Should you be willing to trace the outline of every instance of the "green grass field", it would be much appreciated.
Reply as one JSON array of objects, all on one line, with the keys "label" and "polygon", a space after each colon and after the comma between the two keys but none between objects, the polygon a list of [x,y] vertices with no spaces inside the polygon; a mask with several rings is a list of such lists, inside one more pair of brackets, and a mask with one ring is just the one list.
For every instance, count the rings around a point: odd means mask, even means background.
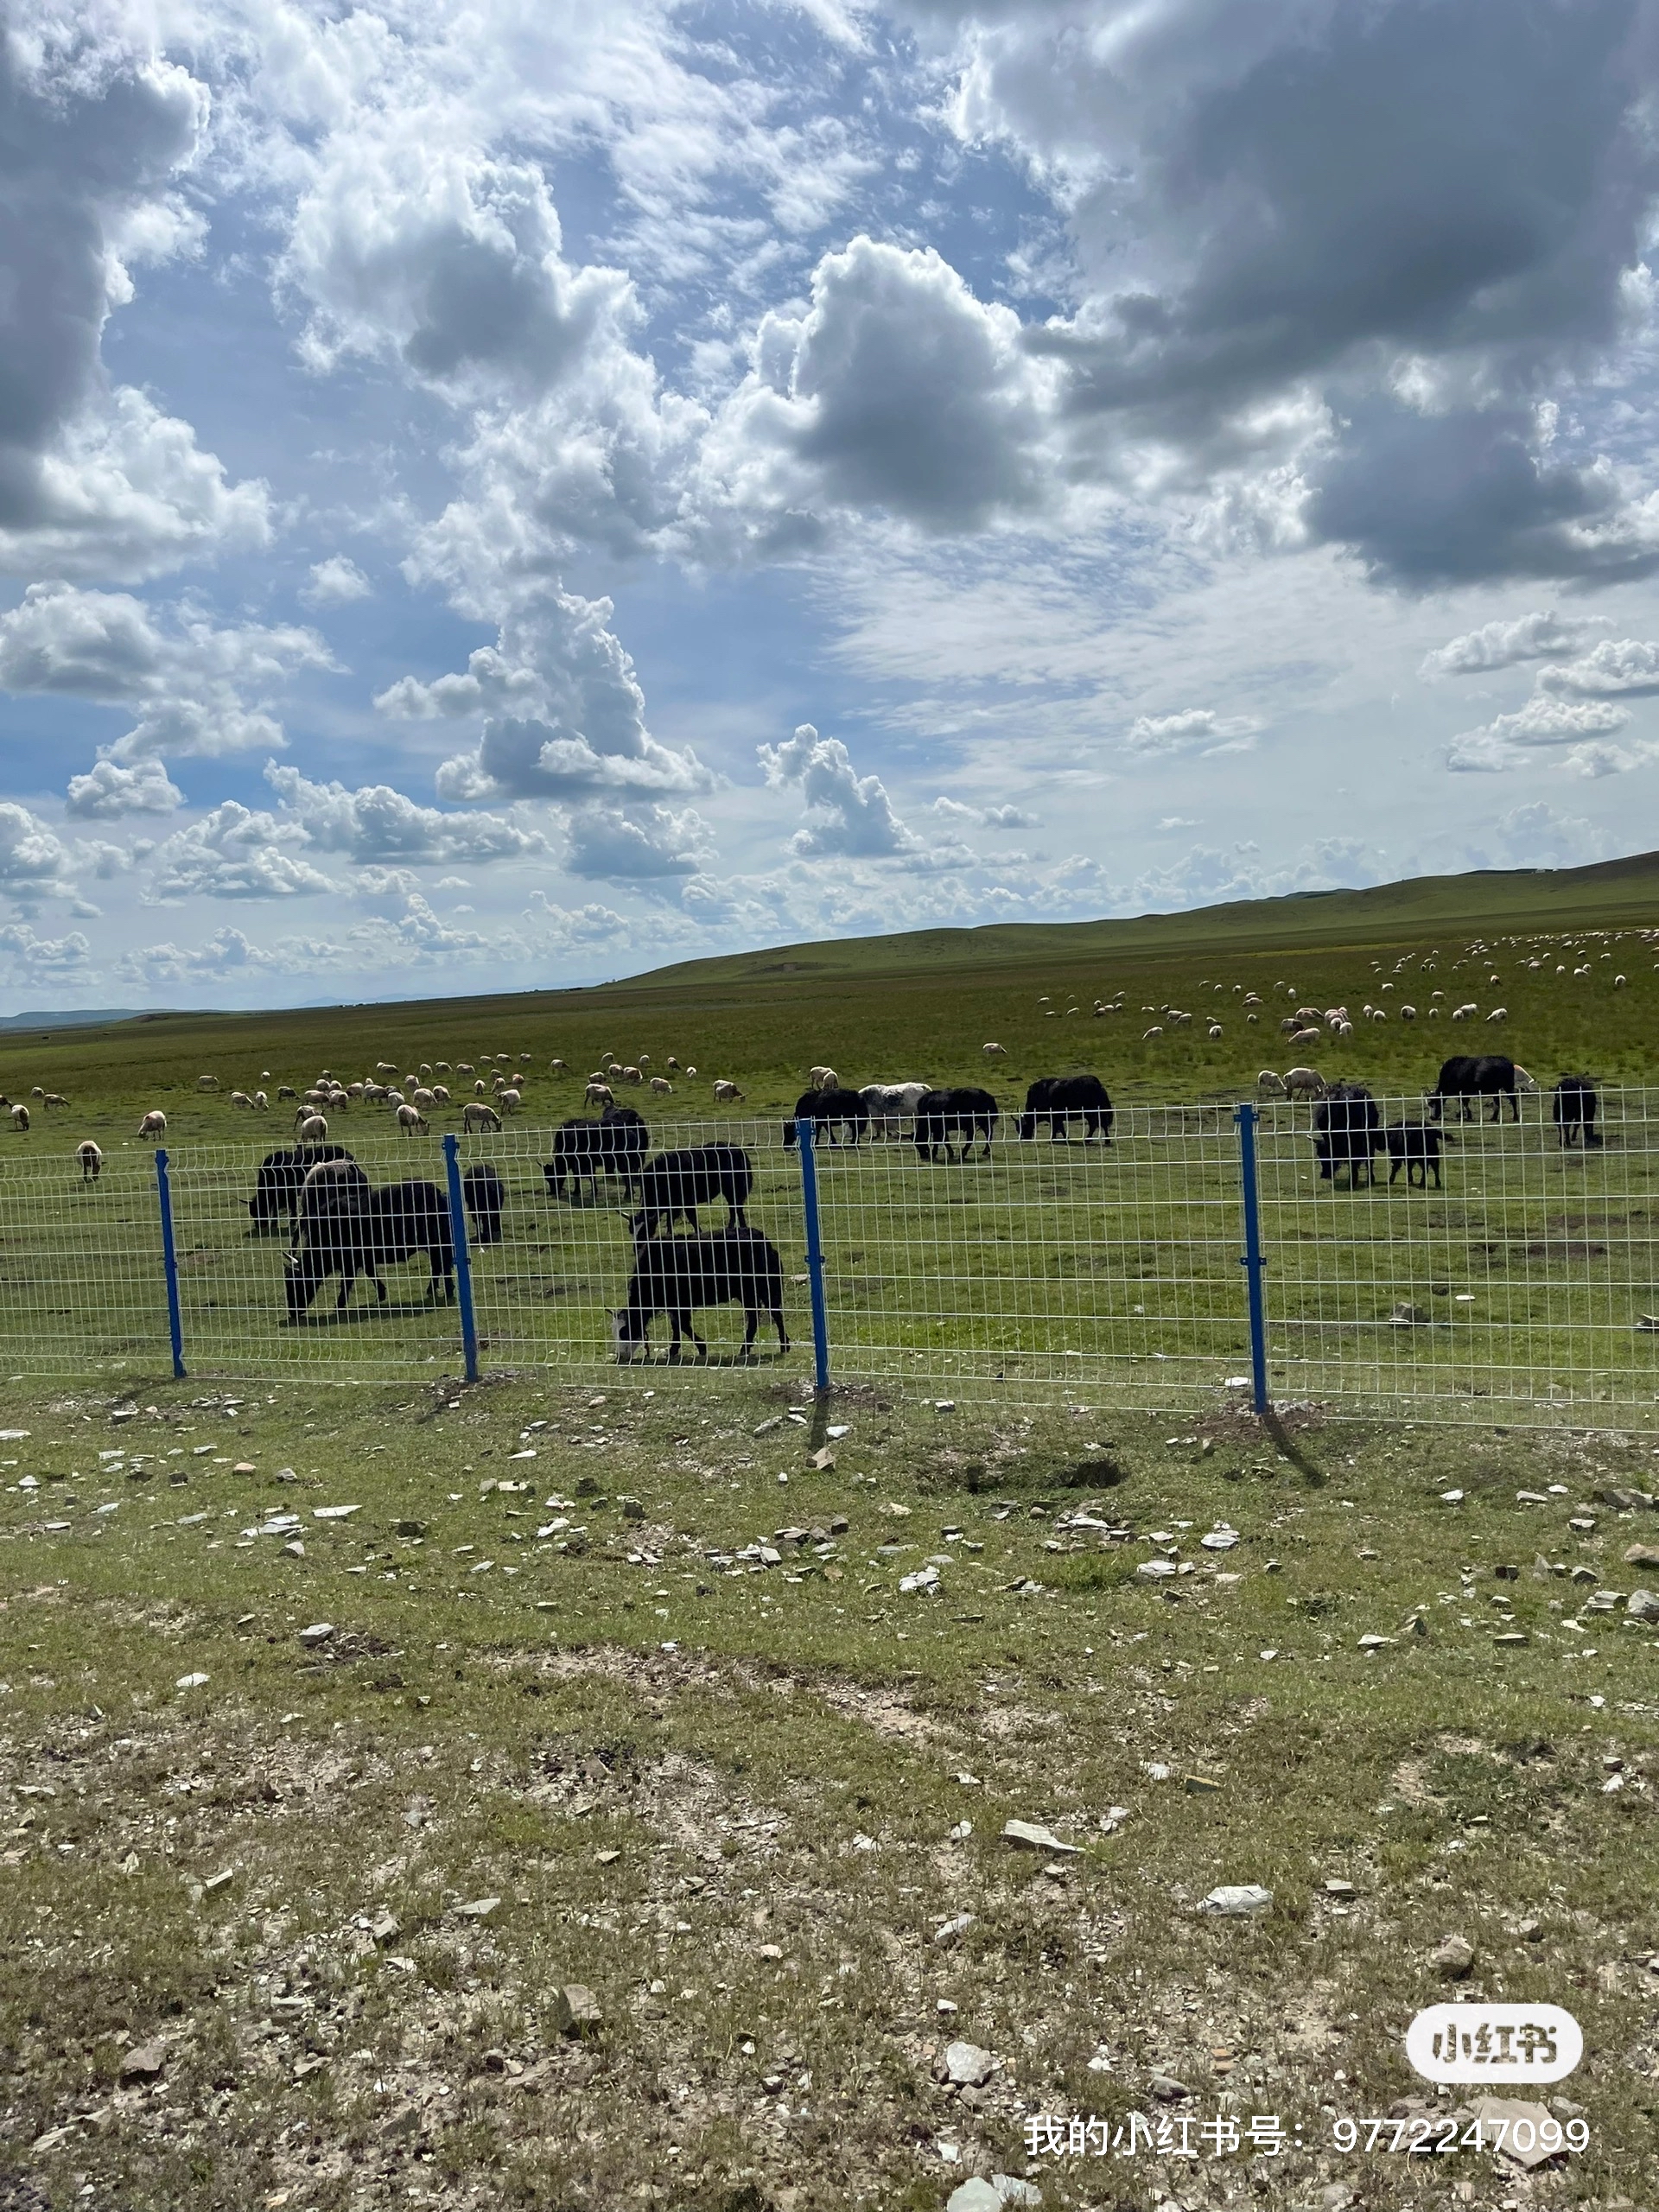
[{"label": "green grass field", "polygon": [[[1459,1130],[1442,1192],[1317,1188],[1302,1109],[1268,1117],[1262,1167],[1279,1416],[1259,1423],[1217,1384],[1243,1360],[1230,1103],[1284,1056],[1273,1005],[1410,995],[1507,1003],[1502,1043],[1548,1084],[1564,1066],[1643,1084],[1656,976],[1633,891],[1580,887],[1586,911],[1471,912],[1340,921],[1348,935],[1261,950],[1198,917],[1060,953],[905,969],[891,944],[817,977],[715,972],[524,1002],[165,1020],[0,1045],[0,1090],[61,1090],[72,1106],[0,1142],[0,1266],[12,1363],[0,1370],[0,2207],[131,2212],[938,2212],[969,2175],[1025,2181],[1047,2211],[1648,2209],[1659,2163],[1659,1942],[1653,1931],[1656,1628],[1655,1443],[1639,1414],[1652,1341],[1630,1323],[1653,1279],[1647,1138],[1614,1121],[1604,1152],[1564,1160],[1538,1121]],[[790,1155],[763,1152],[757,1212],[785,1249],[792,1355],[749,1369],[615,1368],[600,1325],[627,1254],[618,1205],[535,1207],[543,1128],[577,1106],[545,1061],[676,1056],[744,1084],[743,1116],[778,1120],[820,1058],[849,1077],[976,1077],[985,1039],[1006,1043],[1005,1102],[1037,1072],[1092,1065],[1125,1109],[1109,1154],[1001,1145],[989,1170],[925,1171],[899,1147],[822,1164],[837,1343],[872,1376],[813,1398]],[[249,1086],[493,1051],[534,1053],[524,1122],[484,1141],[527,1195],[479,1272],[485,1380],[461,1383],[453,1320],[393,1285],[401,1312],[276,1335],[282,1240],[245,1235],[249,1122],[194,1079]],[[1410,2015],[1449,1995],[1566,2005],[1585,2029],[1583,2066],[1533,2098],[1588,2145],[1528,2173],[1465,2141],[1477,2090],[1435,2091],[1404,2059]],[[150,1151],[133,1134],[149,1106],[168,1113],[188,1345],[239,1378],[168,1380]],[[1366,1024],[1325,1071],[1417,1092],[1464,1026]],[[1404,1406],[1427,1366],[1437,1420],[1331,1419],[1344,1376]],[[1201,1007],[1201,982],[1223,1016],[1142,1046],[1143,1005]],[[416,1149],[356,1120],[342,1134],[380,1178]],[[1217,1919],[1197,1907],[1221,1884],[1271,1891],[1259,1916]],[[1391,2133],[1456,2122],[1446,2156],[1389,2151]],[[1082,2153],[1029,2153],[1036,2119],[1077,2123]],[[70,1152],[92,1134],[109,1154],[99,1190],[79,1191]],[[1528,1378],[1535,1429],[1478,1391]],[[1036,1849],[1003,1840],[1011,1818],[1052,1832]],[[1267,939],[1317,902],[1255,918]],[[689,1084],[666,1110],[708,1117]]]},{"label": "green grass field", "polygon": [[[1212,1405],[1245,1357],[1239,1181],[1231,1102],[1255,1096],[1257,1071],[1302,1060],[1373,1087],[1389,1120],[1409,1116],[1446,1052],[1503,1046],[1547,1088],[1568,1068],[1607,1085],[1605,1149],[1563,1154],[1535,1098],[1519,1128],[1457,1128],[1441,1192],[1333,1193],[1313,1174],[1307,1108],[1264,1107],[1262,1148],[1274,1392],[1410,1413],[1595,1408],[1605,1420],[1651,1419],[1656,1336],[1641,1324],[1659,1305],[1646,1078],[1659,991],[1654,933],[1639,916],[1654,871],[1643,861],[1567,877],[1472,878],[1123,925],[940,933],[702,963],[604,989],[525,999],[251,1016],[161,1017],[87,1031],[35,1033],[0,1046],[0,1090],[67,1096],[24,1135],[0,1135],[0,1278],[11,1372],[122,1372],[165,1344],[149,1145],[135,1134],[144,1110],[168,1115],[188,1365],[205,1376],[415,1374],[454,1354],[455,1316],[423,1305],[418,1265],[382,1313],[362,1290],[345,1322],[284,1331],[281,1238],[250,1239],[245,1208],[258,1157],[292,1128],[279,1086],[444,1064],[454,1101],[433,1128],[456,1127],[474,1081],[457,1069],[505,1053],[526,1101],[503,1135],[467,1141],[467,1158],[493,1160],[511,1186],[505,1239],[475,1269],[486,1363],[601,1373],[632,1262],[617,1189],[599,1209],[550,1203],[541,1176],[553,1126],[579,1108],[588,1071],[619,1059],[671,1080],[671,1097],[634,1092],[663,1143],[722,1131],[752,1149],[761,1181],[754,1216],[785,1255],[791,1372],[804,1372],[809,1331],[798,1166],[779,1132],[812,1064],[831,1062],[848,1083],[907,1077],[991,1084],[1010,1116],[992,1163],[928,1169],[902,1144],[821,1161],[835,1369],[847,1376],[1098,1395],[1143,1405]],[[1090,1067],[1104,1077],[1120,1110],[1112,1148],[1014,1144],[1010,1122],[1033,1076]],[[435,1144],[400,1138],[385,1110],[357,1106],[332,1127],[379,1179],[442,1173]],[[1280,1027],[1297,1005],[1349,1007],[1355,1033],[1291,1049]],[[83,1191],[72,1152],[82,1135],[104,1145],[109,1163],[97,1190]],[[733,1309],[711,1321],[717,1356],[734,1356],[742,1325]],[[229,1092],[264,1088],[268,1114],[234,1109]],[[741,1104],[715,1108],[715,1077],[741,1084]],[[1599,920],[1567,929],[1568,894]],[[1402,1332],[1402,1306],[1430,1317]]]}]

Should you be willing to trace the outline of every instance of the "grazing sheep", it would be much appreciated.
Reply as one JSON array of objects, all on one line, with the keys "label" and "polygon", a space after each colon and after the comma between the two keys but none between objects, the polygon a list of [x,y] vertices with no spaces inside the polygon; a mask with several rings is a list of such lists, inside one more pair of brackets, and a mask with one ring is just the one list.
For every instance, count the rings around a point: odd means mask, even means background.
[{"label": "grazing sheep", "polygon": [[318,1142],[327,1140],[328,1127],[326,1118],[316,1113],[299,1119],[296,1134],[302,1142]]},{"label": "grazing sheep", "polygon": [[614,1082],[623,1078],[624,1071],[622,1065],[611,1058],[607,1060],[604,1071],[607,1079]]},{"label": "grazing sheep", "polygon": [[1432,1172],[1436,1189],[1443,1187],[1440,1163],[1441,1146],[1452,1141],[1440,1127],[1420,1122],[1402,1122],[1390,1125],[1385,1133],[1385,1144],[1392,1163],[1389,1181],[1392,1185],[1403,1165],[1406,1170],[1408,1188],[1414,1184],[1426,1189],[1427,1174]]},{"label": "grazing sheep", "polygon": [[441,1076],[446,1076],[452,1072],[451,1064],[446,1060],[441,1059],[435,1064],[435,1072]]},{"label": "grazing sheep", "polygon": [[452,1103],[450,1090],[442,1084],[435,1083],[431,1087],[431,1096],[434,1103],[440,1105],[448,1106]]},{"label": "grazing sheep", "polygon": [[96,1182],[101,1173],[103,1156],[100,1147],[92,1140],[84,1140],[77,1147],[75,1156],[79,1163],[84,1184]]},{"label": "grazing sheep", "polygon": [[43,1086],[36,1084],[32,1087],[31,1093],[32,1097],[38,1101],[43,1101],[46,1096]]},{"label": "grazing sheep", "polygon": [[474,1064],[461,1062],[456,1064],[454,1072],[463,1075],[471,1076],[475,1074]]},{"label": "grazing sheep", "polygon": [[1294,1046],[1318,1045],[1322,1039],[1322,1031],[1317,1027],[1301,1027],[1292,1031],[1288,1041]]},{"label": "grazing sheep", "polygon": [[1288,1098],[1306,1097],[1317,1100],[1324,1096],[1326,1087],[1324,1080],[1316,1070],[1306,1067],[1298,1067],[1287,1071],[1284,1077],[1285,1092]]},{"label": "grazing sheep", "polygon": [[776,1328],[781,1351],[790,1349],[782,1312],[782,1265],[775,1247],[760,1230],[731,1225],[715,1235],[648,1238],[636,1248],[636,1263],[623,1306],[612,1316],[619,1360],[629,1362],[638,1349],[648,1345],[650,1324],[658,1314],[667,1314],[674,1333],[669,1359],[678,1361],[683,1335],[690,1335],[701,1359],[707,1359],[708,1347],[691,1323],[695,1309],[733,1302],[743,1306],[747,1325],[742,1354],[750,1355],[761,1314],[767,1314]]},{"label": "grazing sheep", "polygon": [[398,1071],[397,1064],[381,1060],[376,1064],[376,1074],[381,1076],[396,1075]]},{"label": "grazing sheep", "polygon": [[10,1106],[10,1116],[15,1133],[27,1134],[30,1128],[31,1117],[29,1107],[20,1102]]},{"label": "grazing sheep", "polygon": [[164,1137],[167,1131],[167,1121],[164,1112],[153,1109],[143,1114],[137,1133],[139,1138],[154,1137]]},{"label": "grazing sheep", "polygon": [[1620,988],[1627,987],[1627,977],[1622,974],[1616,974],[1612,981],[1614,988]]},{"label": "grazing sheep", "polygon": [[1321,1179],[1333,1181],[1344,1166],[1348,1168],[1350,1190],[1357,1188],[1359,1170],[1363,1166],[1368,1184],[1375,1183],[1373,1154],[1383,1146],[1379,1110],[1372,1095],[1363,1084],[1339,1083],[1331,1087],[1314,1112],[1314,1144]]},{"label": "grazing sheep", "polygon": [[462,1128],[466,1135],[478,1130],[488,1129],[499,1132],[502,1126],[500,1117],[493,1107],[482,1102],[474,1100],[466,1103],[462,1109]]},{"label": "grazing sheep", "polygon": [[407,1102],[397,1106],[395,1114],[396,1122],[404,1133],[410,1135],[429,1134],[429,1126],[419,1109],[412,1103]]},{"label": "grazing sheep", "polygon": [[995,1042],[986,1042],[982,1048],[983,1056],[988,1059],[1008,1057],[1007,1049],[1003,1045]]},{"label": "grazing sheep", "polygon": [[[563,1074],[567,1071],[565,1060],[556,1057],[549,1061],[549,1074]],[[671,1061],[670,1065],[677,1065],[676,1062]]]},{"label": "grazing sheep", "polygon": [[836,1087],[810,1090],[798,1099],[792,1117],[784,1124],[783,1142],[785,1148],[794,1147],[798,1141],[797,1123],[803,1119],[813,1122],[816,1135],[823,1131],[832,1147],[840,1141],[835,1131],[852,1132],[847,1141],[855,1147],[868,1127],[868,1113],[861,1094]]},{"label": "grazing sheep", "polygon": [[229,1102],[233,1108],[252,1110],[252,1100],[250,1095],[238,1090],[232,1091],[230,1095]]},{"label": "grazing sheep", "polygon": [[1286,1086],[1284,1081],[1274,1070],[1263,1070],[1257,1074],[1256,1085],[1258,1091],[1268,1096],[1282,1096],[1286,1095]]},{"label": "grazing sheep", "polygon": [[614,1095],[607,1084],[601,1081],[590,1080],[587,1085],[584,1096],[584,1104],[591,1106],[609,1107],[615,1105]]},{"label": "grazing sheep", "polygon": [[1162,1025],[1154,1025],[1143,1032],[1142,1042],[1161,1038],[1165,1033]]},{"label": "grazing sheep", "polygon": [[1222,1024],[1212,1022],[1208,1025],[1207,1034],[1211,1041],[1222,1039],[1224,1033]]},{"label": "grazing sheep", "polygon": [[950,1162],[952,1144],[958,1146],[958,1160],[966,1162],[976,1135],[982,1141],[982,1157],[988,1160],[1000,1113],[996,1102],[990,1093],[970,1086],[929,1091],[918,1104],[914,1138],[918,1156],[931,1164],[937,1161],[942,1150],[946,1163]]},{"label": "grazing sheep", "polygon": [[466,1169],[461,1179],[463,1201],[470,1225],[472,1241],[480,1247],[499,1243],[502,1240],[502,1217],[506,1194],[505,1183],[495,1167],[486,1163],[477,1163]]},{"label": "grazing sheep", "polygon": [[1599,1096],[1592,1080],[1583,1074],[1567,1074],[1560,1079],[1552,1096],[1552,1116],[1561,1147],[1568,1147],[1580,1141],[1585,1148],[1601,1148],[1604,1141],[1594,1127],[1599,1109]]},{"label": "grazing sheep", "polygon": [[297,1095],[294,1088],[287,1084],[278,1086],[277,1096],[278,1103],[295,1099]]},{"label": "grazing sheep", "polygon": [[267,1093],[262,1089],[253,1094],[252,1104],[255,1110],[261,1111],[268,1111],[270,1103]]},{"label": "grazing sheep", "polygon": [[516,1086],[505,1086],[499,1095],[499,1103],[502,1111],[509,1115],[518,1112],[521,1101],[520,1090]]},{"label": "grazing sheep", "polygon": [[1414,1005],[1409,1003],[1402,1003],[1399,1010],[1399,1014],[1402,1020],[1412,1020],[1417,1018],[1417,1010]]},{"label": "grazing sheep", "polygon": [[42,1098],[43,1106],[49,1110],[55,1108],[67,1108],[68,1102],[66,1096],[57,1093],[45,1092]]},{"label": "grazing sheep", "polygon": [[809,1078],[810,1085],[813,1090],[822,1091],[838,1090],[841,1087],[840,1079],[834,1069],[825,1066],[815,1066],[810,1071]]},{"label": "grazing sheep", "polygon": [[670,1055],[666,1064],[671,1071],[678,1071],[680,1066],[679,1061],[677,1056]]},{"label": "grazing sheep", "polygon": [[1488,1023],[1506,1021],[1508,1018],[1508,1011],[1507,1007],[1498,1007],[1489,1012],[1485,1018]]},{"label": "grazing sheep", "polygon": [[624,1066],[621,1071],[623,1081],[638,1085],[644,1081],[643,1071],[639,1065],[631,1064]]},{"label": "grazing sheep", "polygon": [[1281,1020],[1279,1026],[1282,1034],[1289,1038],[1304,1026],[1298,1016],[1288,1016]]},{"label": "grazing sheep", "polygon": [[416,1088],[410,1095],[408,1102],[424,1116],[427,1109],[436,1103],[435,1093],[429,1088],[423,1086]]},{"label": "grazing sheep", "polygon": [[197,1077],[197,1089],[200,1091],[209,1091],[217,1090],[219,1087],[219,1080],[216,1075],[204,1074]]},{"label": "grazing sheep", "polygon": [[434,1069],[430,1064],[420,1063],[418,1068],[418,1073],[423,1080],[429,1078],[434,1074]]},{"label": "grazing sheep", "polygon": [[1464,1020],[1478,1012],[1478,1006],[1473,1002],[1469,1002],[1455,1007],[1452,1010],[1452,1020]]},{"label": "grazing sheep", "polygon": [[650,1087],[653,1093],[661,1096],[669,1096],[672,1094],[673,1087],[671,1082],[664,1077],[652,1076],[650,1079]]},{"label": "grazing sheep", "polygon": [[696,1065],[688,1065],[683,1071],[688,1078],[695,1078],[698,1071]]},{"label": "grazing sheep", "polygon": [[728,1224],[745,1224],[745,1208],[753,1188],[753,1166],[747,1152],[736,1145],[716,1142],[664,1153],[645,1163],[639,1179],[641,1207],[628,1223],[636,1244],[683,1219],[695,1233],[698,1230],[696,1208],[720,1196],[728,1207]]},{"label": "grazing sheep", "polygon": [[1039,1120],[1047,1122],[1050,1141],[1069,1141],[1069,1119],[1077,1114],[1084,1120],[1084,1142],[1095,1136],[1109,1144],[1114,1117],[1110,1098],[1102,1081],[1091,1073],[1068,1077],[1038,1078],[1029,1085],[1023,1110],[1016,1122],[1016,1135],[1023,1141],[1033,1138]]},{"label": "grazing sheep", "polygon": [[716,1080],[713,1087],[713,1096],[715,1103],[741,1103],[746,1096],[734,1082],[725,1080]]}]

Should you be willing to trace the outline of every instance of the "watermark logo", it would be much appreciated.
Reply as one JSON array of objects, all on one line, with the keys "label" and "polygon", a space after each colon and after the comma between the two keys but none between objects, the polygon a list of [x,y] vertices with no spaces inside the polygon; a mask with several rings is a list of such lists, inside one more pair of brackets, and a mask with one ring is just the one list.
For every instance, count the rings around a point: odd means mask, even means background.
[{"label": "watermark logo", "polygon": [[1406,2034],[1408,2061],[1418,2074],[1440,2085],[1499,2082],[1553,2082],[1568,2076],[1579,2064],[1583,2052],[1583,2035],[1574,2018],[1560,2005],[1505,2003],[1445,2003],[1425,2009],[1414,2017]]}]

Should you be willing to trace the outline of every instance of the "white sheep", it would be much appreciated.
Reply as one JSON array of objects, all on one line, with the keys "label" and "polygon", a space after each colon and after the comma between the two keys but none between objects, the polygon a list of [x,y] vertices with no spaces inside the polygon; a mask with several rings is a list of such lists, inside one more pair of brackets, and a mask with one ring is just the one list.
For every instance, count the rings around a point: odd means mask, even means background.
[{"label": "white sheep", "polygon": [[650,1079],[650,1087],[652,1092],[659,1096],[669,1096],[672,1094],[673,1085],[668,1078],[658,1076],[652,1076]]},{"label": "white sheep", "polygon": [[257,1111],[268,1111],[270,1103],[268,1094],[262,1089],[256,1091],[253,1096],[253,1109]]},{"label": "white sheep", "polygon": [[1499,1007],[1491,1010],[1485,1018],[1488,1023],[1506,1021],[1508,1018],[1508,1008],[1503,1007]]},{"label": "white sheep", "polygon": [[428,1134],[428,1125],[419,1109],[411,1103],[404,1102],[395,1109],[395,1118],[399,1128],[407,1135]]},{"label": "white sheep", "polygon": [[1303,1067],[1288,1070],[1284,1078],[1286,1095],[1292,1098],[1305,1096],[1318,1099],[1325,1095],[1326,1085],[1323,1077],[1313,1069]]},{"label": "white sheep", "polygon": [[440,1083],[435,1083],[431,1088],[431,1093],[434,1102],[441,1105],[448,1106],[451,1103],[451,1095],[448,1087]]},{"label": "white sheep", "polygon": [[149,1137],[164,1137],[167,1131],[167,1122],[165,1113],[153,1109],[143,1114],[137,1133],[140,1139]]},{"label": "white sheep", "polygon": [[27,1105],[17,1102],[10,1107],[10,1116],[16,1133],[27,1134],[30,1127],[30,1113]]},{"label": "white sheep", "polygon": [[251,1110],[252,1105],[251,1096],[238,1089],[230,1094],[229,1102],[233,1108]]},{"label": "white sheep", "polygon": [[103,1155],[100,1148],[92,1140],[84,1140],[77,1147],[75,1155],[81,1166],[83,1183],[95,1182],[100,1175],[103,1163]]},{"label": "white sheep", "polygon": [[1212,1021],[1208,1025],[1207,1031],[1208,1037],[1212,1040],[1220,1039],[1224,1035],[1223,1025]]},{"label": "white sheep", "polygon": [[1275,1071],[1269,1069],[1259,1071],[1256,1080],[1257,1090],[1262,1095],[1268,1096],[1281,1096],[1286,1095],[1286,1086],[1283,1078]]},{"label": "white sheep", "polygon": [[1402,1021],[1416,1020],[1417,1016],[1417,1010],[1412,1003],[1402,1003],[1399,1009],[1400,1017]]},{"label": "white sheep", "polygon": [[481,1102],[474,1101],[465,1103],[462,1111],[462,1132],[469,1134],[476,1130],[491,1129],[499,1132],[501,1126],[500,1117],[493,1107]]},{"label": "white sheep", "polygon": [[830,1066],[814,1066],[810,1071],[810,1087],[818,1091],[827,1091],[841,1089],[840,1079],[836,1071]]},{"label": "white sheep", "polygon": [[614,1096],[608,1085],[601,1081],[590,1081],[587,1085],[584,1096],[584,1105],[603,1107],[614,1104]]},{"label": "white sheep", "polygon": [[988,1059],[1008,1057],[1007,1048],[999,1042],[986,1042],[982,1048],[983,1056]]},{"label": "white sheep", "polygon": [[204,1074],[197,1077],[197,1089],[201,1091],[217,1090],[219,1087],[219,1081],[216,1075]]},{"label": "white sheep", "polygon": [[507,1085],[499,1094],[499,1104],[503,1112],[510,1115],[517,1112],[521,1103],[521,1094],[516,1087]]},{"label": "white sheep", "polygon": [[1612,981],[1614,988],[1622,988],[1627,987],[1627,977],[1622,974],[1616,974]]},{"label": "white sheep", "polygon": [[429,1088],[420,1085],[410,1095],[409,1103],[414,1106],[423,1116],[427,1109],[436,1103],[435,1093]]},{"label": "white sheep", "polygon": [[736,1083],[725,1079],[719,1079],[714,1083],[713,1094],[715,1103],[740,1103],[743,1101],[745,1095]]},{"label": "white sheep", "polygon": [[1154,1025],[1143,1031],[1142,1042],[1163,1037],[1165,1033],[1161,1025]]},{"label": "white sheep", "polygon": [[325,1117],[319,1114],[312,1113],[298,1119],[297,1135],[301,1142],[314,1142],[326,1141],[328,1132],[328,1125]]},{"label": "white sheep", "polygon": [[[565,1061],[558,1057],[550,1060],[549,1068],[550,1074],[562,1074],[567,1071]],[[677,1065],[671,1061],[670,1065]]]}]

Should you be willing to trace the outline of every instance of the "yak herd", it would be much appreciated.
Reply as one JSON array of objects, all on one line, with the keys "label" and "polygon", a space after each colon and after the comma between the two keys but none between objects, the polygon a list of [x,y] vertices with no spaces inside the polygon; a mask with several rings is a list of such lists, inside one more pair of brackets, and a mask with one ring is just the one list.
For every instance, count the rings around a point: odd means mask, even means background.
[{"label": "yak herd", "polygon": [[[789,1349],[782,1308],[783,1266],[773,1243],[745,1217],[754,1187],[753,1161],[740,1144],[718,1141],[650,1154],[650,1128],[637,1110],[609,1105],[599,1120],[569,1119],[556,1132],[543,1174],[550,1199],[597,1198],[601,1180],[618,1183],[635,1209],[627,1217],[634,1262],[623,1305],[611,1315],[617,1356],[626,1361],[648,1347],[652,1320],[667,1318],[675,1360],[687,1335],[702,1359],[709,1349],[691,1320],[696,1310],[731,1303],[744,1309],[747,1357],[763,1316],[775,1327],[780,1350]],[[266,1156],[248,1206],[254,1233],[290,1230],[284,1262],[288,1320],[304,1322],[324,1281],[339,1277],[335,1312],[343,1314],[357,1277],[366,1276],[385,1305],[385,1268],[424,1256],[429,1269],[425,1300],[454,1301],[457,1253],[448,1195],[435,1182],[415,1178],[378,1188],[343,1146],[303,1142]],[[1465,1122],[1481,1100],[1518,1120],[1517,1090],[1537,1087],[1507,1057],[1490,1055],[1446,1060],[1420,1119],[1384,1126],[1377,1102],[1362,1084],[1332,1085],[1313,1109],[1313,1147],[1322,1179],[1372,1185],[1377,1154],[1391,1160],[1390,1183],[1404,1170],[1408,1185],[1440,1185],[1446,1109],[1454,1105]],[[1001,1114],[995,1097],[982,1089],[876,1085],[861,1093],[835,1084],[804,1093],[782,1135],[792,1146],[802,1122],[828,1147],[850,1145],[909,1125],[918,1158],[930,1164],[989,1158]],[[1115,1112],[1104,1085],[1091,1074],[1034,1081],[1014,1126],[1019,1140],[1069,1141],[1073,1121],[1082,1122],[1084,1140],[1111,1143]],[[499,1243],[507,1189],[493,1165],[475,1162],[459,1179],[471,1249]],[[1566,1075],[1554,1088],[1551,1113],[1560,1145],[1599,1147],[1597,1093],[1588,1077]],[[704,1229],[698,1211],[722,1201],[726,1219],[718,1230]]]}]

